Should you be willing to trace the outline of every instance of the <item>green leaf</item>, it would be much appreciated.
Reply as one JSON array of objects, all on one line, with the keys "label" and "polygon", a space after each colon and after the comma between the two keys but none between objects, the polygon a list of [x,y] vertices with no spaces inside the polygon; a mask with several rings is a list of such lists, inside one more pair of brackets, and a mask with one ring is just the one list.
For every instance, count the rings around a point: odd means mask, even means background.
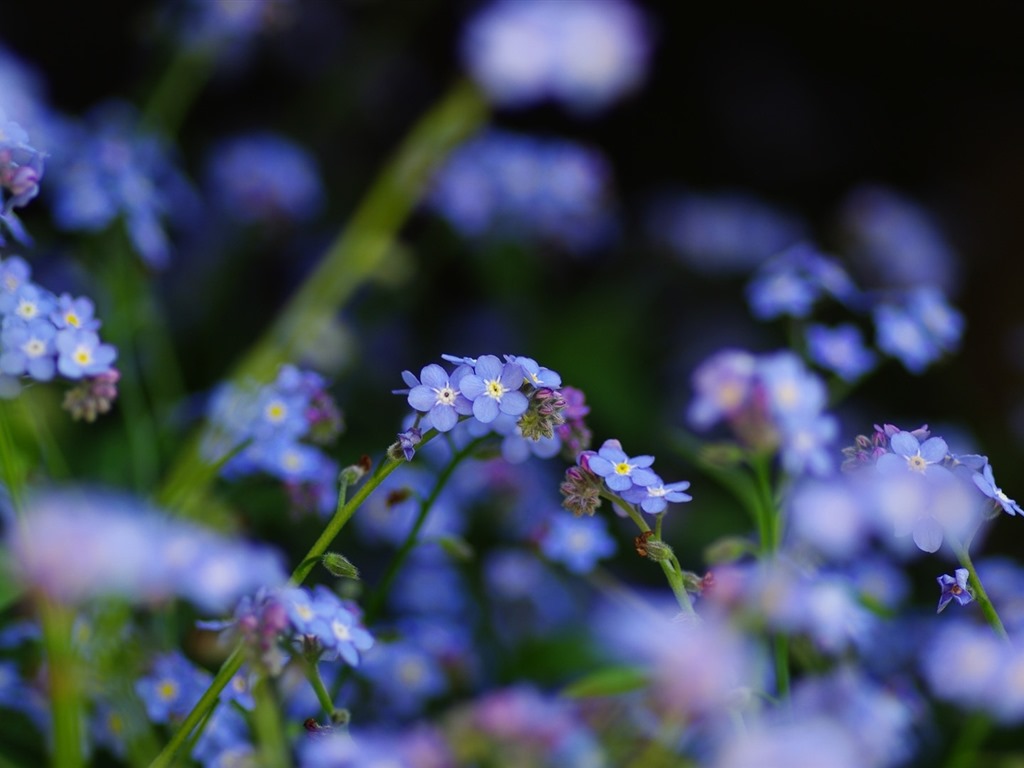
[{"label": "green leaf", "polygon": [[562,694],[571,698],[587,698],[601,696],[613,696],[645,688],[649,681],[646,673],[636,666],[616,666],[603,668],[575,681],[564,688]]}]

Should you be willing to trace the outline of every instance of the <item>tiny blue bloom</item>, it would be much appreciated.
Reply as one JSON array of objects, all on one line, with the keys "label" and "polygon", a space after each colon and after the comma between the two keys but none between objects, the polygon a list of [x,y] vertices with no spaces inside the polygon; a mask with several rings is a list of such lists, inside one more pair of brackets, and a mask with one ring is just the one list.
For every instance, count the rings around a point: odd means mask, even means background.
[{"label": "tiny blue bloom", "polygon": [[589,452],[584,453],[589,470],[604,479],[609,489],[620,493],[636,486],[647,487],[659,481],[658,476],[648,468],[654,463],[654,457],[647,455],[630,458],[622,449],[619,440],[610,439],[605,441],[597,453]]},{"label": "tiny blue bloom", "polygon": [[502,363],[495,355],[484,355],[478,359],[473,372],[465,375],[461,380],[462,394],[472,402],[472,413],[480,423],[488,424],[494,421],[501,412],[515,417],[525,412],[530,401],[519,390],[523,383],[523,370],[520,365],[512,363]]},{"label": "tiny blue bloom", "polygon": [[448,432],[457,424],[460,415],[468,415],[473,413],[473,405],[459,389],[459,383],[472,369],[466,365],[461,365],[449,376],[440,365],[430,364],[422,369],[419,384],[411,387],[408,396],[408,403],[417,411],[429,413],[431,424],[440,432]]},{"label": "tiny blue bloom", "polygon": [[954,573],[956,577],[944,574],[936,578],[942,590],[938,604],[937,613],[942,611],[954,598],[961,605],[965,605],[974,599],[968,584],[969,571],[964,568],[957,568]]},{"label": "tiny blue bloom", "polygon": [[1024,514],[1017,502],[1007,496],[995,483],[991,465],[986,463],[982,471],[973,473],[972,480],[982,493],[992,499],[1006,512],[1011,515]]}]

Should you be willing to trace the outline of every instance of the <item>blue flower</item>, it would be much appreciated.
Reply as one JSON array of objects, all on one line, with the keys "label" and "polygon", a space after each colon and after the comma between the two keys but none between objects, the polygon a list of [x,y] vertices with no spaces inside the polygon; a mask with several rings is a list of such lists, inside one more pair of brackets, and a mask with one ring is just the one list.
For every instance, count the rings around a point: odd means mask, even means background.
[{"label": "blue flower", "polygon": [[954,573],[956,577],[944,574],[936,578],[941,589],[941,593],[938,604],[937,613],[942,611],[954,598],[961,605],[965,605],[974,599],[968,583],[969,571],[964,568],[957,568]]},{"label": "blue flower", "polygon": [[25,282],[17,289],[12,298],[9,316],[26,322],[43,318],[47,318],[56,306],[56,297],[50,292],[33,283]]},{"label": "blue flower", "polygon": [[108,372],[117,355],[116,349],[108,344],[102,344],[96,332],[74,329],[65,329],[57,332],[55,344],[58,355],[57,366],[61,374],[69,378],[76,379],[86,376],[94,376]]},{"label": "blue flower", "polygon": [[549,560],[563,564],[570,572],[577,574],[585,574],[591,572],[598,561],[613,555],[616,549],[616,541],[608,534],[604,521],[595,517],[579,517],[562,514],[552,515],[549,527],[539,542],[541,551]]},{"label": "blue flower", "polygon": [[53,325],[47,320],[39,319],[27,323],[6,325],[0,333],[0,371],[13,376],[26,375],[40,381],[48,381],[54,377],[55,369],[54,338],[57,332]]},{"label": "blue flower", "polygon": [[619,440],[610,439],[605,441],[597,453],[591,452],[584,452],[587,468],[596,475],[603,478],[608,488],[620,494],[635,486],[647,487],[660,481],[658,476],[648,468],[654,463],[654,457],[647,455],[630,458],[622,449]]},{"label": "blue flower", "polygon": [[13,208],[24,206],[38,194],[40,180],[43,173],[43,154],[29,144],[29,136],[19,124],[6,118],[0,109],[0,217],[7,216]]},{"label": "blue flower", "polygon": [[941,437],[930,437],[922,443],[911,432],[899,431],[889,439],[891,452],[878,457],[876,465],[881,472],[910,471],[926,475],[937,472],[949,472],[940,464],[949,453],[947,443]]},{"label": "blue flower", "polygon": [[181,654],[177,651],[156,657],[150,673],[136,682],[135,689],[144,706],[149,719],[155,723],[167,723],[185,717],[205,691],[212,679],[211,675],[193,664]]},{"label": "blue flower", "polygon": [[184,177],[172,162],[170,151],[160,139],[139,130],[139,119],[131,107],[122,103],[107,103],[92,112],[87,125],[69,125],[53,160],[53,214],[55,225],[64,230],[93,232],[105,229],[119,216],[123,216],[132,245],[148,265],[159,268],[167,265],[171,254],[171,246],[162,221],[169,213],[183,220],[194,208],[193,194]]},{"label": "blue flower", "polygon": [[520,365],[523,369],[524,377],[529,384],[536,388],[545,387],[557,390],[561,385],[561,377],[557,372],[539,365],[534,359],[522,356],[505,355],[506,362]]},{"label": "blue flower", "polygon": [[1024,515],[1023,511],[1017,502],[1007,496],[995,483],[992,469],[990,464],[986,463],[981,472],[973,472],[972,480],[982,493],[992,499],[1006,512],[1012,516],[1018,514]]},{"label": "blue flower", "polygon": [[503,364],[495,355],[484,355],[478,359],[473,373],[468,373],[461,378],[460,384],[463,395],[472,401],[472,411],[475,418],[482,423],[488,424],[494,421],[501,412],[515,417],[526,411],[529,401],[519,390],[523,383],[523,369],[517,364],[507,363]]},{"label": "blue flower", "polygon": [[94,303],[86,297],[73,298],[70,294],[65,293],[58,296],[56,307],[49,316],[55,327],[59,329],[72,328],[95,331],[100,327],[100,321],[94,317]]},{"label": "blue flower", "polygon": [[771,256],[804,239],[808,228],[799,218],[786,211],[777,209],[752,196],[731,193],[709,194],[687,193],[666,198],[655,203],[649,216],[647,229],[651,238],[662,242],[673,251],[691,268],[707,274],[744,274]]},{"label": "blue flower", "polygon": [[696,397],[688,409],[687,418],[697,429],[706,429],[721,419],[731,419],[739,415],[748,404],[753,390],[757,361],[753,355],[744,351],[726,349],[718,352],[700,365],[693,374],[693,386]]},{"label": "blue flower", "polygon": [[[552,243],[572,253],[593,252],[615,234],[616,229],[609,190],[611,171],[606,158],[597,150],[567,141],[543,139],[497,131],[490,131],[462,146],[452,154],[434,178],[425,203],[464,237]],[[454,363],[461,360],[445,357]]]},{"label": "blue flower", "polygon": [[500,0],[488,6],[470,21],[463,38],[462,53],[469,72],[496,103],[513,107],[523,106],[551,98],[575,111],[587,113],[603,108],[640,84],[646,73],[650,44],[648,26],[644,17],[633,5],[623,0],[575,0],[571,2],[550,2],[546,0]]},{"label": "blue flower", "polygon": [[210,197],[227,216],[247,224],[305,220],[316,214],[322,205],[324,195],[318,170],[312,157],[299,145],[281,136],[269,133],[253,133],[221,141],[211,150],[207,166],[206,179]]},{"label": "blue flower", "polygon": [[622,493],[623,498],[631,503],[638,504],[643,511],[649,514],[659,514],[667,508],[668,503],[684,503],[692,500],[692,496],[685,492],[690,486],[690,481],[680,481],[666,485],[659,477],[655,482],[647,486],[636,486]]},{"label": "blue flower", "polygon": [[0,313],[7,314],[14,309],[14,297],[23,284],[29,281],[31,272],[30,268],[26,261],[18,256],[11,256],[0,261]]},{"label": "blue flower", "polygon": [[473,370],[468,365],[459,365],[450,377],[440,365],[431,364],[421,369],[420,384],[412,386],[408,395],[408,403],[417,411],[429,413],[431,425],[440,432],[450,431],[458,421],[459,416],[473,414],[473,406],[469,399],[459,391],[460,381]]},{"label": "blue flower", "polygon": [[807,327],[806,336],[809,357],[818,365],[835,373],[846,381],[853,382],[874,368],[877,362],[877,357],[864,343],[860,330],[852,324],[844,324],[831,328],[818,324],[812,324]]}]

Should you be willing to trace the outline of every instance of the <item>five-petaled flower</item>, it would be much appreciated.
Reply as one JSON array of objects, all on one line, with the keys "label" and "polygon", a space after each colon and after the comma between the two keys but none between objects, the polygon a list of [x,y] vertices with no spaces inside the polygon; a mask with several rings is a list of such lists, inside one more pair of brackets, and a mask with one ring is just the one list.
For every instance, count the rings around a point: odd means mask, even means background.
[{"label": "five-petaled flower", "polygon": [[964,568],[955,569],[954,576],[946,574],[937,577],[937,581],[942,589],[938,604],[937,613],[942,611],[954,598],[961,605],[965,605],[975,599],[968,585],[969,571]]}]

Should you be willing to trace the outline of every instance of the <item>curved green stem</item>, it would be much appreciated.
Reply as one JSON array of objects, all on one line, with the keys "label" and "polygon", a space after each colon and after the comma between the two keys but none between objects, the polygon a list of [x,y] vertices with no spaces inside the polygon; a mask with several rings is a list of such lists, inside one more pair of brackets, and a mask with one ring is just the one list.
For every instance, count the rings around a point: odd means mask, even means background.
[{"label": "curved green stem", "polygon": [[473,453],[489,434],[475,439],[455,453],[441,472],[429,494],[421,500],[416,520],[396,554],[391,560],[387,570],[377,587],[367,600],[364,613],[364,622],[369,626],[379,617],[394,581],[410,554],[417,544],[419,533],[425,523],[431,509],[456,468],[462,461]]},{"label": "curved green stem", "polygon": [[[398,231],[420,199],[432,175],[448,154],[482,125],[488,114],[487,104],[475,85],[460,81],[416,125],[373,184],[360,206],[271,326],[235,367],[230,377],[232,382],[266,381],[273,377],[282,363],[298,360],[316,344],[321,332],[356,291],[381,269]],[[195,434],[180,452],[163,485],[190,489],[191,499],[201,500],[211,479],[202,472],[206,463],[199,452],[201,435]],[[187,515],[199,515],[203,504],[189,500],[177,509]]]},{"label": "curved green stem", "polygon": [[317,662],[312,659],[304,659],[306,676],[317,697],[322,709],[329,720],[332,718],[335,712],[335,707],[331,696],[326,687],[320,674]]},{"label": "curved green stem", "polygon": [[993,604],[987,594],[974,566],[966,547],[955,541],[951,541],[952,547],[962,567],[968,570],[970,586],[986,620],[999,637],[1006,641],[1010,638]]},{"label": "curved green stem", "polygon": [[[342,493],[339,498],[339,505],[333,517],[292,574],[290,583],[297,586],[306,579],[341,530],[358,508],[381,483],[399,466],[406,462],[388,459],[369,477],[350,499],[341,504]],[[240,642],[220,669],[208,688],[156,759],[151,763],[150,768],[163,768],[171,764],[176,754],[186,742],[190,733],[216,704],[220,693],[245,661],[244,648]],[[431,429],[424,436],[421,444],[426,444],[438,434]]]},{"label": "curved green stem", "polygon": [[[675,554],[671,553],[669,557],[657,560],[664,573],[671,589],[682,612],[689,615],[695,614],[691,598],[685,587],[682,569]],[[642,532],[652,534],[650,541],[660,542],[660,526],[657,532],[652,530],[640,513],[630,504],[626,503],[618,497],[602,491],[601,496],[608,500],[633,521]]]}]

